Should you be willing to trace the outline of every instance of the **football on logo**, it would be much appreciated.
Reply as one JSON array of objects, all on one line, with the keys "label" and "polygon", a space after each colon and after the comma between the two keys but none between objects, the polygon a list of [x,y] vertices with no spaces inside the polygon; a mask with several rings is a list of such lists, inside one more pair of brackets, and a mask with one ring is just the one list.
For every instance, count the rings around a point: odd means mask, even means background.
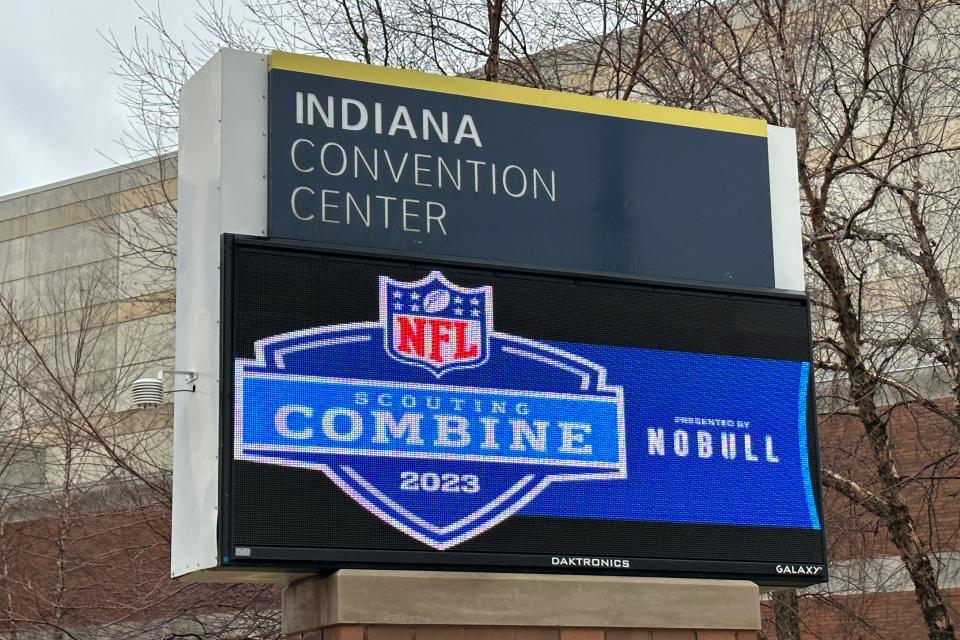
[{"label": "football on logo", "polygon": [[425,312],[432,313],[438,313],[450,306],[451,296],[448,290],[435,290],[429,292],[424,298],[423,308]]}]

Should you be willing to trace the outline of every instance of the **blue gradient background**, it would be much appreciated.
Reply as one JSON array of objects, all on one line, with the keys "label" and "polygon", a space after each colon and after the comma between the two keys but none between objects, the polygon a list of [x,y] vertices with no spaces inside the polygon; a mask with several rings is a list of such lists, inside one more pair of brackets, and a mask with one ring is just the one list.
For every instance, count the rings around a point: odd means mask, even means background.
[{"label": "blue gradient background", "polygon": [[[614,520],[652,521],[819,529],[821,525],[814,501],[807,441],[809,363],[576,343],[543,342],[605,367],[607,384],[623,387],[625,411],[627,478],[554,482],[518,512],[523,515]],[[500,348],[504,340],[493,337],[490,360],[480,368],[449,372],[438,381],[428,371],[392,360],[383,350],[382,329],[368,328],[374,338],[368,342],[290,353],[282,370],[247,362],[244,370],[393,382],[559,392],[577,392],[571,376],[540,363],[511,356]],[[352,464],[382,491],[398,501],[419,501],[418,511],[433,513],[437,521],[446,521],[468,508],[466,496],[454,494],[411,495],[400,491],[396,481],[400,471],[409,469],[478,474],[484,491],[468,499],[480,506],[524,474],[548,475],[559,471],[546,465],[359,456],[346,450],[337,454],[305,453],[270,454],[283,466],[285,457],[314,464]],[[272,413],[261,408],[294,401],[280,383],[274,388],[258,383],[248,388],[244,413],[250,417],[245,428],[264,444],[273,430]],[[710,427],[676,424],[676,416],[730,420],[750,423],[744,427]],[[664,428],[666,456],[649,455],[646,429]],[[729,461],[720,455],[720,431],[736,432],[737,458]],[[690,436],[690,452],[685,458],[673,455],[673,430],[684,429]],[[697,429],[711,433],[714,451],[711,458],[699,458],[696,446]],[[334,394],[326,399],[310,393],[309,405],[344,406],[344,398]],[[765,462],[765,436],[771,436],[779,463]],[[751,434],[756,462],[744,459],[743,434]],[[274,362],[269,349],[264,362]]]}]

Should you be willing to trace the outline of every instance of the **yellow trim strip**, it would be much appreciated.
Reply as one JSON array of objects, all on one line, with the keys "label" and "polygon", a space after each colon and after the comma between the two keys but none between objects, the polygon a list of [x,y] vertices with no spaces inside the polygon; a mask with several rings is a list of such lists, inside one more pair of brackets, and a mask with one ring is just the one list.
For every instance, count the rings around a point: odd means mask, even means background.
[{"label": "yellow trim strip", "polygon": [[504,102],[629,119],[763,137],[767,136],[767,124],[763,120],[591,96],[503,84],[357,63],[275,51],[269,55],[268,68],[308,73],[344,79]]}]

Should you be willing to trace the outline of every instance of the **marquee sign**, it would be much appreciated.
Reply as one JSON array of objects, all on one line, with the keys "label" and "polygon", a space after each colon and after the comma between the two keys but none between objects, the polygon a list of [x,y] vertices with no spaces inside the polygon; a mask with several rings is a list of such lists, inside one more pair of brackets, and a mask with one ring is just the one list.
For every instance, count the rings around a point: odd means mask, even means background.
[{"label": "marquee sign", "polygon": [[[819,509],[812,479],[813,450],[809,430],[809,342],[802,330],[806,306],[798,300],[722,302],[722,298],[659,293],[630,284],[572,282],[519,273],[510,275],[452,265],[418,264],[281,247],[269,242],[238,241],[229,245],[232,287],[230,295],[233,393],[224,438],[232,483],[224,556],[234,563],[279,561],[295,546],[300,558],[358,564],[389,561],[436,565],[569,568],[568,556],[598,558],[597,568],[642,571],[670,559],[651,539],[663,532],[681,530],[679,557],[705,561],[698,571],[712,575],[742,572],[745,556],[752,572],[773,583],[785,575],[775,567],[788,563],[823,564]],[[605,327],[614,311],[641,313],[650,304],[690,325],[685,338],[654,328],[660,319],[635,314],[613,335]],[[277,518],[270,535],[263,535],[262,521]],[[751,331],[766,332],[769,338],[743,341]],[[312,515],[308,523],[295,516],[305,509]],[[618,529],[618,540],[609,539],[610,526]],[[768,542],[748,551],[763,536]]]},{"label": "marquee sign", "polygon": [[827,579],[819,495],[808,303],[805,295],[793,131],[750,119],[273,52],[268,55],[221,50],[186,83],[181,93],[178,190],[176,369],[196,373],[196,393],[175,394],[171,574],[218,580],[271,580],[286,572],[320,572],[349,566],[579,572],[743,578],[765,584],[800,585]]}]

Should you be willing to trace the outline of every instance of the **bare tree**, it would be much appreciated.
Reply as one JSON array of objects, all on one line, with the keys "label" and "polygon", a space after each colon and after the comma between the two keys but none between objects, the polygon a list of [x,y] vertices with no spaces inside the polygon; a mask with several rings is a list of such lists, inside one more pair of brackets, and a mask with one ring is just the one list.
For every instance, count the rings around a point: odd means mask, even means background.
[{"label": "bare tree", "polygon": [[[861,464],[852,469],[848,459],[825,457],[823,483],[884,524],[888,536],[909,573],[930,639],[954,638],[954,628],[937,582],[934,555],[939,548],[932,539],[923,540],[917,521],[924,505],[913,501],[909,486],[933,470],[956,464],[949,456],[907,473],[898,459],[896,409],[902,406],[929,411],[954,428],[958,423],[957,403],[944,407],[935,390],[899,373],[932,365],[950,379],[956,369],[955,295],[946,278],[957,222],[951,199],[956,186],[931,178],[955,163],[957,143],[951,122],[957,115],[956,15],[952,6],[939,2],[879,2],[844,0],[815,3],[761,0],[699,2],[670,18],[677,46],[662,64],[661,76],[668,81],[663,94],[690,95],[690,105],[755,116],[797,129],[798,163],[806,229],[805,252],[810,275],[809,289],[815,307],[817,368],[832,377],[839,392],[833,411],[857,419],[865,448],[857,451]],[[911,299],[894,301],[873,298],[885,277]]]},{"label": "bare tree", "polygon": [[[0,413],[4,426],[0,446],[0,627],[14,637],[28,632],[54,638],[152,638],[191,633],[207,638],[277,638],[280,632],[275,589],[268,587],[192,585],[169,581],[170,473],[171,406],[165,404],[157,410],[140,410],[130,405],[129,384],[146,369],[170,364],[172,327],[171,310],[123,293],[116,239],[104,234],[103,243],[113,246],[109,259],[4,284],[0,297]],[[149,218],[149,209],[138,213]]]}]

